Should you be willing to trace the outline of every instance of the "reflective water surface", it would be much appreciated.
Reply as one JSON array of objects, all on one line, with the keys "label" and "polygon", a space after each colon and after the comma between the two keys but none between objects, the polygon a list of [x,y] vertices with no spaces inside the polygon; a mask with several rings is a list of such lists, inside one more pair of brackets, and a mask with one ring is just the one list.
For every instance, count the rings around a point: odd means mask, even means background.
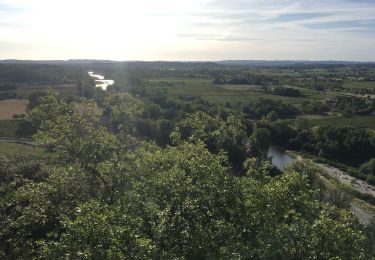
[{"label": "reflective water surface", "polygon": [[94,74],[94,72],[88,72],[88,73],[91,77],[95,79],[96,87],[99,88],[103,88],[101,89],[106,90],[108,86],[113,85],[115,81],[113,80],[106,80],[104,76],[98,74]]}]

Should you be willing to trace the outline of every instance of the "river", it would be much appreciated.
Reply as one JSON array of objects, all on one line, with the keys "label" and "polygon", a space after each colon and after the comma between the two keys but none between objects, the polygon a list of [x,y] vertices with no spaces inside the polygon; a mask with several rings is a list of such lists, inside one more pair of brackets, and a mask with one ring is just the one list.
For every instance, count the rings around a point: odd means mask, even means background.
[{"label": "river", "polygon": [[115,81],[113,80],[105,79],[105,77],[101,75],[97,74],[94,74],[94,72],[88,72],[89,76],[95,79],[96,87],[101,89],[106,90],[108,86],[113,85]]},{"label": "river", "polygon": [[[359,193],[375,197],[375,186],[369,184],[364,181],[351,176],[345,173],[338,169],[331,166],[318,163],[314,163],[314,165],[322,170],[329,175],[329,179],[327,176],[321,175],[320,178],[329,184],[333,179],[333,185],[337,185],[336,180],[343,184]],[[350,203],[351,211],[357,216],[361,223],[368,225],[374,217],[374,213],[365,202],[357,199],[353,199]],[[283,149],[275,145],[271,145],[268,150],[268,156],[272,156],[272,164],[276,166],[278,169],[282,170],[296,160],[291,158]],[[298,156],[299,160],[303,160],[302,156]]]},{"label": "river", "polygon": [[271,145],[268,150],[268,157],[269,155],[272,159],[272,164],[281,170],[284,170],[284,168],[290,165],[290,164],[294,162],[294,159],[289,156],[283,149],[277,146],[273,145]]}]

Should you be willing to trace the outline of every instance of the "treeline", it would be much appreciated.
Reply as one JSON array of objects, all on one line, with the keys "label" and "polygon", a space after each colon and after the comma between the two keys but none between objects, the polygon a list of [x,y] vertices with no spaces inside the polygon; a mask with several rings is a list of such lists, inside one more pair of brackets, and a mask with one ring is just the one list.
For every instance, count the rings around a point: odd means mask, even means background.
[{"label": "treeline", "polygon": [[0,100],[13,99],[17,98],[17,96],[16,92],[12,92],[6,91],[7,92],[0,91]]},{"label": "treeline", "polygon": [[326,103],[330,106],[332,110],[341,111],[343,111],[347,113],[356,114],[368,114],[372,113],[375,109],[375,101],[370,99],[370,100],[365,98],[355,97],[342,96],[338,96],[333,100],[327,101]]},{"label": "treeline", "polygon": [[0,83],[0,100],[11,99],[17,98],[17,95],[15,91],[16,91],[17,88],[18,87],[13,84]]},{"label": "treeline", "polygon": [[62,65],[42,64],[0,64],[0,82],[4,83],[13,84],[53,84],[70,83],[77,80],[81,74],[81,70],[76,67],[69,66],[61,64]]},{"label": "treeline", "polygon": [[242,85],[259,85],[263,86],[267,85],[278,84],[278,80],[272,77],[270,77],[263,75],[256,75],[248,73],[242,73],[239,75],[229,75],[226,77],[223,77],[222,73],[220,76],[216,76],[213,81],[213,84],[223,84]]},{"label": "treeline", "polygon": [[275,87],[271,92],[272,94],[282,96],[295,97],[299,97],[301,96],[301,92],[297,89],[292,88],[288,87],[284,87],[278,86],[280,87]]},{"label": "treeline", "polygon": [[327,99],[323,102],[319,101],[303,101],[300,109],[302,113],[309,114],[324,114],[327,112],[337,112],[341,113],[345,115],[362,115],[371,114],[375,109],[375,101],[370,99],[358,97],[350,96],[336,96],[335,98],[331,98]]},{"label": "treeline", "polygon": [[333,162],[339,163],[350,166],[357,170],[352,169],[350,173],[367,181],[372,184],[375,184],[375,172],[372,166],[373,159],[375,152],[375,135],[372,130],[364,129],[358,129],[347,127],[320,126],[311,129],[302,128],[296,129],[284,122],[275,122],[273,123],[267,123],[266,127],[270,130],[272,138],[271,141],[289,149],[310,153]]},{"label": "treeline", "polygon": [[243,106],[243,113],[245,114],[245,118],[254,119],[262,119],[260,118],[273,114],[276,118],[274,119],[281,118],[292,118],[299,114],[298,109],[294,106],[290,104],[286,104],[279,100],[276,101],[269,99],[260,98],[258,101],[252,102],[247,104]]}]

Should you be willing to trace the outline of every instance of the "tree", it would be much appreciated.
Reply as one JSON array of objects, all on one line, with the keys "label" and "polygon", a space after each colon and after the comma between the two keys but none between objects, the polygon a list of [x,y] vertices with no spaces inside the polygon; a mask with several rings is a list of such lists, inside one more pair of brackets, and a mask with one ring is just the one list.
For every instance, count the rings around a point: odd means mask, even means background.
[{"label": "tree", "polygon": [[177,127],[176,130],[180,135],[182,140],[187,140],[194,143],[203,141],[211,152],[218,153],[223,150],[228,154],[229,161],[233,164],[234,167],[241,167],[247,155],[247,151],[246,151],[248,140],[245,126],[241,120],[232,115],[228,116],[226,120],[221,119],[218,117],[213,117],[203,112],[196,112],[198,113],[189,114],[186,119],[181,122]]},{"label": "tree", "polygon": [[[246,174],[239,176],[234,175],[226,154],[231,152],[228,148],[247,139],[240,121],[231,115],[225,121],[202,113],[191,114],[180,126],[187,129],[185,138],[181,138],[183,131],[175,131],[174,135],[181,137],[173,145],[163,148],[148,142],[141,142],[135,148],[122,144],[117,136],[101,126],[96,106],[90,102],[67,104],[51,92],[30,114],[39,128],[36,138],[40,143],[50,145],[56,152],[56,158],[48,169],[48,175],[30,165],[26,167],[16,164],[17,170],[11,171],[13,164],[6,161],[0,168],[3,193],[0,200],[0,256],[19,259],[40,258],[90,258],[97,259],[130,258],[177,259],[208,259],[234,258],[257,259],[295,259],[364,258],[364,236],[358,221],[349,211],[320,202],[308,177],[293,170],[288,170],[282,175],[271,177],[269,162],[253,159],[247,160],[245,164]],[[260,154],[266,146],[270,131],[263,128],[256,128],[251,139],[252,144]],[[121,109],[119,115],[130,115]]]},{"label": "tree", "polygon": [[28,100],[29,101],[27,106],[27,110],[31,111],[33,109],[37,106],[38,106],[39,102],[39,98],[43,97],[47,94],[44,92],[34,92],[29,95]]},{"label": "tree", "polygon": [[164,119],[158,121],[158,128],[157,143],[162,146],[165,146],[171,143],[170,135],[174,128],[174,125],[172,121]]},{"label": "tree", "polygon": [[295,127],[300,130],[307,130],[311,128],[311,124],[309,120],[305,118],[301,117],[297,117],[295,121]]},{"label": "tree", "polygon": [[375,176],[375,158],[373,158],[368,161],[362,164],[360,168],[359,169],[360,172],[366,175],[373,176]]},{"label": "tree", "polygon": [[144,110],[144,104],[138,99],[134,97],[128,93],[113,93],[108,96],[105,101],[105,106],[108,114],[109,114],[113,124],[118,132],[122,132],[124,134],[129,134],[134,133],[134,120],[141,117]]},{"label": "tree", "polygon": [[249,149],[252,156],[260,159],[263,160],[267,158],[267,153],[270,141],[271,135],[269,130],[265,128],[256,128],[253,132],[249,139]]},{"label": "tree", "polygon": [[[90,202],[79,205],[73,216],[65,221],[67,228],[58,241],[45,243],[43,250],[50,256],[68,255],[73,256],[85,256],[93,258],[127,257],[136,258],[227,258],[231,256],[258,259],[288,259],[344,257],[356,258],[364,255],[364,238],[358,222],[349,211],[322,204],[314,198],[314,193],[306,177],[292,171],[276,177],[267,176],[268,165],[253,169],[250,163],[247,170],[254,173],[239,177],[230,175],[226,166],[226,157],[222,154],[214,155],[209,152],[202,143],[193,144],[185,142],[176,147],[159,148],[149,144],[143,144],[136,153],[129,169],[131,173],[117,172],[128,176],[128,187],[113,205],[109,205]],[[263,172],[265,178],[254,178],[258,170]]]},{"label": "tree", "polygon": [[83,103],[67,105],[64,101],[59,98],[55,92],[50,92],[47,96],[40,100],[40,105],[30,112],[31,119],[38,128],[34,138],[38,144],[47,146],[56,153],[57,157],[62,161],[77,164],[85,170],[90,179],[91,195],[97,192],[97,185],[104,185],[109,190],[108,183],[98,170],[100,164],[113,158],[119,150],[120,145],[116,137],[112,134],[105,130],[105,128],[99,125],[99,114],[95,103]]},{"label": "tree", "polygon": [[273,122],[277,120],[278,118],[277,112],[276,111],[272,111],[267,114],[266,119],[267,120],[271,122]]}]

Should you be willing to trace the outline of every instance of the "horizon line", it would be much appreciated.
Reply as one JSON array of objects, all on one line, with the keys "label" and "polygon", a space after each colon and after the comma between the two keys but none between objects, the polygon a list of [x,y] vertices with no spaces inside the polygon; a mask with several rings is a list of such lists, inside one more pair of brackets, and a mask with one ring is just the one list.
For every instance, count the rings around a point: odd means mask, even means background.
[{"label": "horizon line", "polygon": [[375,60],[371,61],[372,60],[340,60],[330,59],[326,60],[316,59],[318,60],[310,59],[231,59],[209,60],[123,60],[107,59],[85,58],[71,58],[69,59],[0,59],[0,62],[10,61],[14,61],[43,62],[43,61],[50,62],[55,61],[59,62],[80,61],[97,61],[120,62],[176,62],[197,63],[208,62],[212,63],[223,62],[336,62],[359,63],[375,63]]}]

